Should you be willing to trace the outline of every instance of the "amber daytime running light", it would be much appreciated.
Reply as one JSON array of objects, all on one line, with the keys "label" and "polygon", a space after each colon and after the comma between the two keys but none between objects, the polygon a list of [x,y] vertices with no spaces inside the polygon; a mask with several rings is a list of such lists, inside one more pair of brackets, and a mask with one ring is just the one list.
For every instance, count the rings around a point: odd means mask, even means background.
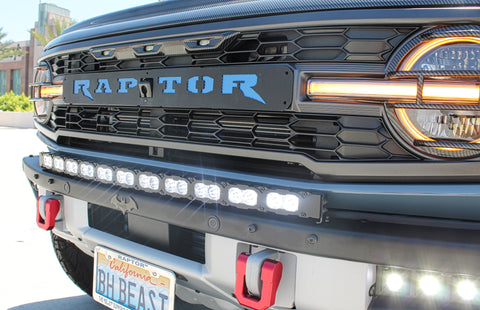
[{"label": "amber daytime running light", "polygon": [[63,97],[63,77],[60,76],[53,78],[50,70],[45,62],[34,68],[34,82],[30,84],[32,97],[30,100],[34,102],[35,114],[38,121],[45,121],[48,117],[52,104],[50,100]]},{"label": "amber daytime running light", "polygon": [[[442,28],[423,35],[416,45],[404,54],[394,70],[387,75],[389,79],[329,79],[314,77],[308,79],[306,93],[311,100],[337,100],[355,102],[385,103],[389,120],[394,130],[402,140],[422,154],[442,158],[467,158],[480,156],[480,28],[473,26],[471,30],[467,28],[460,34],[475,33],[479,36],[442,37]],[[444,33],[449,33],[448,28],[444,28]]]}]

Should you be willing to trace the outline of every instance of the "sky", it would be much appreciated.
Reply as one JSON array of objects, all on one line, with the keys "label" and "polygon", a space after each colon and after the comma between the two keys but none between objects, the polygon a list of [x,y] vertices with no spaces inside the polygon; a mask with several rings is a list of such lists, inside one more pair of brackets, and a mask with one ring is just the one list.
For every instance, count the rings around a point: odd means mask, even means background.
[{"label": "sky", "polygon": [[[34,23],[38,18],[38,7],[40,0],[0,0],[0,28],[3,28],[2,32],[7,34],[3,41],[9,40],[12,41],[17,41],[30,40],[29,30],[34,27]],[[78,22],[89,18],[123,9],[155,2],[157,0],[41,0],[44,3],[52,3],[64,8],[69,9],[72,19]]]}]

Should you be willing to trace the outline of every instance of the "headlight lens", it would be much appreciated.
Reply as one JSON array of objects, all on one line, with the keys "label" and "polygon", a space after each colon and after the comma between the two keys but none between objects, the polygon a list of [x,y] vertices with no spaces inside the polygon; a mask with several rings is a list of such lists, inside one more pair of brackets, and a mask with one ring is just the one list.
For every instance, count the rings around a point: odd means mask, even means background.
[{"label": "headlight lens", "polygon": [[476,142],[480,137],[480,111],[437,110],[419,109],[396,109],[396,115],[399,120],[416,139],[427,141],[441,140],[442,139],[466,142]]}]

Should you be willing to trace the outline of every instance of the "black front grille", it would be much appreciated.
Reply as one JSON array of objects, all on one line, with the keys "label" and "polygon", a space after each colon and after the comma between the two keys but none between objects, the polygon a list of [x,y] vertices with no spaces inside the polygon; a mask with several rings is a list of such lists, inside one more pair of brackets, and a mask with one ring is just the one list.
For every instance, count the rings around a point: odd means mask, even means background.
[{"label": "black front grille", "polygon": [[280,113],[241,111],[228,111],[152,108],[72,106],[68,107],[57,107],[54,116],[54,128],[59,129],[63,128],[80,132],[100,133],[110,135],[138,137],[161,140],[191,142],[212,145],[220,145],[262,150],[271,150],[303,154],[317,160],[391,160],[411,158],[387,133],[380,118],[372,117],[344,116],[340,117],[294,113]]},{"label": "black front grille", "polygon": [[114,57],[94,57],[94,53],[88,50],[57,56],[48,60],[52,67],[55,74],[63,74],[99,71],[110,71],[173,67],[252,63],[264,63],[279,62],[286,63],[335,61],[340,62],[368,62],[385,63],[391,53],[415,28],[401,27],[349,27],[327,28],[314,28],[245,32],[225,41],[218,49],[209,51],[187,51],[186,47],[169,51],[163,51],[154,55],[150,54],[143,56],[137,52],[139,48],[138,44],[128,47],[122,46],[122,55],[129,48],[131,57],[122,58]]}]

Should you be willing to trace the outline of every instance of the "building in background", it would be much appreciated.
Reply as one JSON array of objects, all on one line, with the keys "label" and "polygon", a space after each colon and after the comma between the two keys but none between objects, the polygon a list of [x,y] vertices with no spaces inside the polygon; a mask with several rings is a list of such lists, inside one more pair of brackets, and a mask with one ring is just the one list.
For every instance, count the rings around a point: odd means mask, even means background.
[{"label": "building in background", "polygon": [[22,56],[10,57],[0,61],[0,96],[12,89],[17,94],[28,93],[28,87],[29,79],[31,76],[31,71],[30,67],[32,67],[30,60],[31,50],[30,41],[19,41],[12,44],[17,46],[26,53]]},{"label": "building in background", "polygon": [[[37,40],[30,34],[30,40],[16,42],[14,43],[27,53],[23,56],[13,57],[0,61],[0,96],[11,90],[18,94],[24,93],[30,96],[29,84],[33,79],[33,67],[37,62],[43,50],[43,48]],[[55,24],[55,20],[71,22],[70,11],[50,3],[39,3],[38,20],[35,24],[33,30],[42,34],[48,34],[47,26],[54,32]]]}]

